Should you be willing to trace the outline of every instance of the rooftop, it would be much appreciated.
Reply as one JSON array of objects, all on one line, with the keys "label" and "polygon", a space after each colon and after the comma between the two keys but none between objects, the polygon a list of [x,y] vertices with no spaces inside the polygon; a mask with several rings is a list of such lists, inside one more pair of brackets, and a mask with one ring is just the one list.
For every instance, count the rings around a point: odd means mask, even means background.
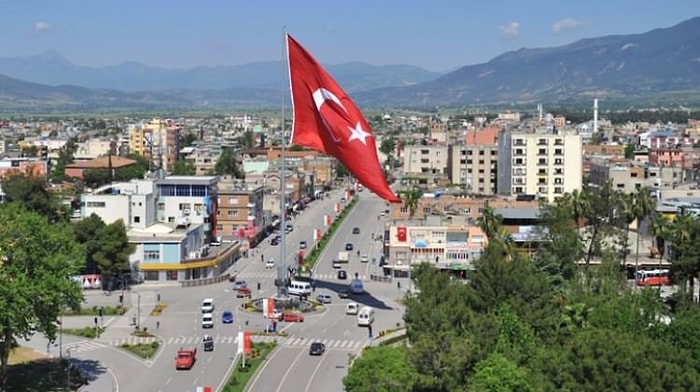
[{"label": "rooftop", "polygon": [[[96,168],[110,168],[110,157],[108,156],[98,158],[86,161],[81,161],[75,162],[65,166],[68,168],[89,169]],[[118,156],[111,156],[111,164],[112,168],[119,168],[129,166],[138,163],[134,160]]]},{"label": "rooftop", "polygon": [[156,183],[158,185],[213,185],[217,184],[219,180],[219,176],[168,176],[162,179],[158,179]]},{"label": "rooftop", "polygon": [[529,219],[533,220],[538,218],[539,214],[539,208],[494,208],[494,213],[498,214],[504,219]]}]

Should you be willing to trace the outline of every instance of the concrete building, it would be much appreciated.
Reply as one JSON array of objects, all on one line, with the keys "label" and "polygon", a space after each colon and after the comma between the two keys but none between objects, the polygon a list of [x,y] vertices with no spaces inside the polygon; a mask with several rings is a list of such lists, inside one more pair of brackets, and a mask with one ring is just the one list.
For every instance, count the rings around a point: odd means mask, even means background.
[{"label": "concrete building", "polygon": [[81,195],[81,217],[85,218],[93,214],[98,215],[106,224],[110,224],[120,219],[129,227],[140,229],[145,229],[156,223],[157,219],[156,209],[157,211],[155,184],[151,178],[144,180],[133,180],[129,182],[109,184],[85,194]]},{"label": "concrete building", "polygon": [[184,150],[190,153],[186,155],[185,159],[193,165],[195,169],[195,175],[200,176],[206,176],[214,173],[216,164],[221,153],[221,147],[207,146],[206,147],[196,148],[189,147],[193,150]]},{"label": "concrete building", "polygon": [[4,177],[13,173],[20,173],[33,176],[47,176],[48,166],[46,161],[35,158],[4,158],[0,160],[0,177]]},{"label": "concrete building", "polygon": [[414,174],[437,175],[447,175],[448,171],[448,155],[449,148],[445,145],[409,145],[404,147],[404,173],[409,175]]},{"label": "concrete building", "polygon": [[163,120],[156,118],[145,124],[132,126],[129,131],[130,145],[130,151],[138,154],[151,161],[155,169],[161,168],[167,171],[174,163],[177,158],[179,150],[179,137],[181,128],[180,125],[171,120]]},{"label": "concrete building", "polygon": [[532,133],[522,133],[508,130],[500,134],[498,143],[499,147],[497,189],[499,194],[508,195],[535,195],[552,202],[566,193],[582,188],[582,144],[580,135],[574,134],[536,132]]},{"label": "concrete building", "polygon": [[272,223],[264,221],[263,205],[264,197],[264,187],[226,176],[221,178],[218,184],[217,232],[223,237],[234,237],[244,242],[248,242],[249,247],[255,246],[262,237],[267,225]]},{"label": "concrete building", "polygon": [[218,192],[217,187],[219,180],[219,176],[168,176],[156,180],[156,190],[158,198],[157,211],[157,221],[167,223],[175,223],[183,219],[187,220],[192,224],[202,224],[205,236],[210,240],[215,239],[219,236],[217,229]]},{"label": "concrete building", "polygon": [[498,149],[497,141],[500,130],[496,128],[486,128],[467,132],[464,139],[464,144],[451,145],[449,149],[448,163],[450,180],[452,184],[463,185],[468,193],[484,195],[492,195],[496,193]]}]

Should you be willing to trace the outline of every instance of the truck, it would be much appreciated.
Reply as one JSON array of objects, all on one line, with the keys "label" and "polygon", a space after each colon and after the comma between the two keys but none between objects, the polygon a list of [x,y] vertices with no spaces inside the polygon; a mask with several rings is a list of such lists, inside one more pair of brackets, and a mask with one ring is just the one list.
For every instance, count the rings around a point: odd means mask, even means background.
[{"label": "truck", "polygon": [[176,370],[190,370],[194,364],[196,358],[196,354],[197,350],[196,347],[192,349],[185,349],[181,347],[177,352],[175,359]]},{"label": "truck", "polygon": [[337,262],[340,263],[348,263],[349,261],[349,255],[347,251],[341,251],[338,253],[338,257]]}]

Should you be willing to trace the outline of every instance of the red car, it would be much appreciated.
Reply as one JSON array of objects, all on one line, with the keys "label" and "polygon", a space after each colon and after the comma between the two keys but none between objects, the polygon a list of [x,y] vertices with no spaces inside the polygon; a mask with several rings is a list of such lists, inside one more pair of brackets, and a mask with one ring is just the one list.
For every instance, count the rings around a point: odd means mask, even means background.
[{"label": "red car", "polygon": [[237,298],[251,298],[251,291],[249,288],[245,287],[237,291]]},{"label": "red car", "polygon": [[304,318],[303,314],[297,313],[284,313],[281,318],[281,321],[288,322],[303,322]]}]

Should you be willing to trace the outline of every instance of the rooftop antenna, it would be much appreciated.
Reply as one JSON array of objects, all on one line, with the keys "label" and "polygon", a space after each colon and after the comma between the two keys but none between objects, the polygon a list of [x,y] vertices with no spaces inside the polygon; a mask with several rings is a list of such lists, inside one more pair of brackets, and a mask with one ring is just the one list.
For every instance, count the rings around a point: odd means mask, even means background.
[{"label": "rooftop antenna", "polygon": [[598,132],[598,99],[594,99],[593,112],[593,132],[594,134]]}]

